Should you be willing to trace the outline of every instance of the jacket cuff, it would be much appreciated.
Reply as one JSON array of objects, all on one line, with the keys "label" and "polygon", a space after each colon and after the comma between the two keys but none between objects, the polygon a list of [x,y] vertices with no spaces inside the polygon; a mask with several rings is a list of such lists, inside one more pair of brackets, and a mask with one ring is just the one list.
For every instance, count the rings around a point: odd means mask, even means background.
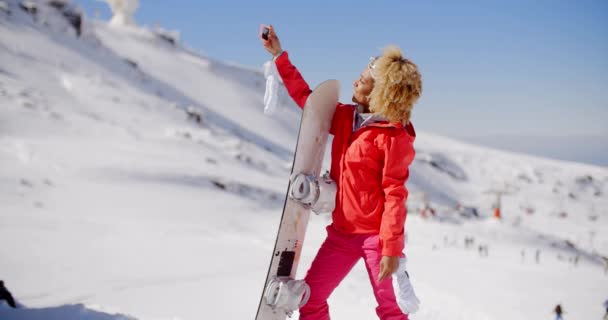
[{"label": "jacket cuff", "polygon": [[402,252],[404,248],[403,244],[399,242],[395,242],[392,241],[388,242],[384,242],[382,245],[382,255],[385,256],[401,257],[403,254]]},{"label": "jacket cuff", "polygon": [[273,60],[277,66],[286,62],[289,62],[289,59],[287,51],[282,51],[282,52],[277,55],[278,56],[273,57]]},{"label": "jacket cuff", "polygon": [[275,56],[274,55],[272,60],[275,61],[281,56],[284,55],[282,54],[286,52],[283,50],[281,51]]}]

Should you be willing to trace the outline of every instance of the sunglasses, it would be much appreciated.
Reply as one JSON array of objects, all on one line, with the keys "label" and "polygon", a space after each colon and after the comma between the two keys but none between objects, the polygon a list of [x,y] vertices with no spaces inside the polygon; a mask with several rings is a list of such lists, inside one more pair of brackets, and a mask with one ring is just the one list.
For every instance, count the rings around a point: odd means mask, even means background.
[{"label": "sunglasses", "polygon": [[373,79],[376,79],[376,76],[374,72],[376,62],[379,58],[379,56],[375,56],[377,57],[370,57],[368,65],[368,68]]}]

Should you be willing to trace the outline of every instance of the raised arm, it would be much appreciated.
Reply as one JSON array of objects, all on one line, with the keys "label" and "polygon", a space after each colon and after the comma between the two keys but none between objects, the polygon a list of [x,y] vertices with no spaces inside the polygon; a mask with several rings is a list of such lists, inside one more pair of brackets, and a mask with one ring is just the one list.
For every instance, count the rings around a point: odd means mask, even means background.
[{"label": "raised arm", "polygon": [[[304,108],[304,106],[308,97],[312,91],[295,66],[291,63],[287,52],[283,51],[279,40],[272,26],[266,26],[262,25],[260,32],[260,39],[265,49],[272,55],[279,73],[288,92],[292,98],[300,108]],[[264,27],[269,28],[268,39],[263,39],[262,34]]]},{"label": "raised arm", "polygon": [[274,60],[278,71],[289,94],[299,107],[303,108],[309,95],[312,91],[295,66],[290,62],[288,52],[284,51]]}]

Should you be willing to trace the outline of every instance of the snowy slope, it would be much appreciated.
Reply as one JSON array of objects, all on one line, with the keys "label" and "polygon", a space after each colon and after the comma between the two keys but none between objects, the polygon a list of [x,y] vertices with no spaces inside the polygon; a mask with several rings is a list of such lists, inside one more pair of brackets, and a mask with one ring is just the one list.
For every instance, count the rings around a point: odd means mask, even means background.
[{"label": "snowy slope", "polygon": [[[257,307],[281,211],[300,112],[292,104],[270,118],[262,113],[263,73],[199,55],[180,43],[172,44],[149,28],[117,26],[86,20],[80,38],[58,10],[40,4],[35,15],[20,9],[16,1],[3,1],[9,12],[0,9],[0,275],[19,302],[31,309],[14,311],[0,306],[0,319],[125,319],[251,319]],[[417,157],[411,168],[407,252],[414,283],[424,305],[411,319],[549,319],[553,305],[562,302],[569,318],[592,319],[602,316],[601,302],[608,296],[608,276],[604,274],[601,255],[608,256],[607,168],[556,161],[482,148],[420,131],[416,143]],[[332,314],[337,319],[374,319],[374,299],[363,266],[359,264],[331,298]],[[303,275],[323,238],[328,216],[313,216],[299,273]],[[499,189],[511,192],[502,198],[504,220],[491,219],[493,196],[484,192]],[[426,197],[438,215],[424,220],[417,212]],[[478,208],[480,218],[467,218],[457,212],[456,205]],[[464,248],[464,237],[475,237],[474,248]],[[489,257],[479,257],[478,245],[488,246]],[[540,263],[534,261],[535,250],[541,250]]]}]

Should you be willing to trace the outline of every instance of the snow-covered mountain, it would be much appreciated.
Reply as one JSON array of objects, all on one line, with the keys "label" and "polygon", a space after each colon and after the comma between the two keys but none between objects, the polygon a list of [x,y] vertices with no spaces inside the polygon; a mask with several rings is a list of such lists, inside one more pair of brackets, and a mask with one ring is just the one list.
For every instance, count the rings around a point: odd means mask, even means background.
[{"label": "snow-covered mountain", "polygon": [[[81,17],[79,10],[67,2],[0,0],[0,278],[27,309],[16,310],[0,305],[0,319],[251,319],[255,315],[280,217],[300,113],[292,104],[272,116],[264,116],[262,101],[265,81],[261,70],[232,65],[198,54],[163,29],[114,25]],[[407,250],[410,274],[423,306],[411,319],[550,319],[552,307],[561,302],[568,318],[593,319],[603,316],[602,302],[608,297],[608,280],[602,256],[608,256],[608,169],[494,150],[435,135],[418,128],[416,161],[411,165]],[[364,266],[358,265],[329,300],[335,319],[373,319],[375,304]],[[311,221],[299,273],[303,275],[324,237],[328,216],[314,216]],[[507,193],[501,199],[503,220],[491,217],[496,190]],[[424,218],[419,211],[427,205],[436,213]],[[480,255],[479,247],[488,247],[488,256]],[[474,245],[465,246],[465,237],[474,239]]]}]

